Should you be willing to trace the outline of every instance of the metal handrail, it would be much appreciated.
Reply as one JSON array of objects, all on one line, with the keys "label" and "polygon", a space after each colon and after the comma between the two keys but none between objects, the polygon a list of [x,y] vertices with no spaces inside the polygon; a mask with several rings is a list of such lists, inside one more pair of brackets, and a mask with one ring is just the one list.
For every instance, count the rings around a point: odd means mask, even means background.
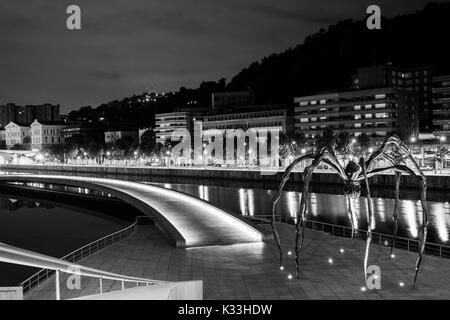
[{"label": "metal handrail", "polygon": [[142,283],[146,285],[164,283],[170,282],[142,278],[127,276],[92,268],[71,264],[80,260],[95,252],[96,252],[122,239],[135,230],[139,217],[137,217],[136,222],[128,227],[101,238],[82,247],[66,255],[61,259],[56,258],[15,247],[0,243],[0,261],[15,264],[33,267],[44,268],[20,284],[23,286],[24,293],[28,292],[53,275],[56,274],[56,299],[60,300],[59,276],[60,272],[82,276],[94,277],[100,279],[100,293],[103,293],[102,282],[103,279],[118,281],[122,281],[122,291],[125,287],[125,282],[130,282],[134,283],[138,286]]},{"label": "metal handrail", "polygon": [[[352,228],[344,226],[310,220],[306,220],[306,227],[315,231],[320,231],[335,236],[350,238],[352,234]],[[425,247],[425,254],[436,256],[442,258],[446,258],[450,259],[450,246],[443,245],[429,242],[426,242]],[[401,237],[396,237],[394,245],[395,248],[403,249],[409,252],[418,252],[419,248],[419,244],[418,240]],[[391,246],[393,241],[393,236],[384,233],[372,232],[372,243],[387,246]],[[269,223],[272,216],[270,215],[259,215],[257,216],[245,216],[247,218],[265,223]],[[367,235],[367,230],[356,229],[355,237],[365,240]],[[276,215],[276,221],[285,224],[289,224],[289,217],[278,215]]]},{"label": "metal handrail", "polygon": [[[123,239],[134,231],[135,231],[137,224],[137,219],[133,224],[121,230],[115,232],[109,235],[103,237],[85,245],[84,246],[69,253],[62,257],[61,259],[73,263],[81,260],[97,252],[102,249]],[[23,293],[26,294],[27,293],[37,286],[38,286],[49,278],[54,275],[54,271],[51,271],[47,269],[42,269],[19,284],[23,287]],[[111,238],[114,240],[114,237],[118,237],[117,241],[113,241],[107,246],[107,240]]]}]

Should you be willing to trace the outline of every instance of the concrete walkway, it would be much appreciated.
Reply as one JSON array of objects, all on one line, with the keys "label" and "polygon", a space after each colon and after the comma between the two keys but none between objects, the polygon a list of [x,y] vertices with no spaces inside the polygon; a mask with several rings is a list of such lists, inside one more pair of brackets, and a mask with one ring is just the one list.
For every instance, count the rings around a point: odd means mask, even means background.
[{"label": "concrete walkway", "polygon": [[[320,232],[307,231],[302,258],[302,272],[301,279],[295,279],[295,269],[293,257],[288,255],[284,270],[278,269],[278,255],[274,242],[238,244],[221,246],[181,249],[170,246],[154,226],[139,226],[138,231],[128,238],[80,262],[84,265],[108,271],[148,278],[171,281],[204,280],[205,299],[235,299],[239,300],[252,299],[450,299],[450,260],[425,256],[416,289],[412,288],[416,254],[396,249],[396,259],[389,259],[389,247],[373,245],[368,265],[375,264],[381,268],[381,289],[374,291],[361,291],[364,284],[362,268],[365,242],[357,240],[353,251],[350,239],[331,236]],[[97,279],[82,278],[80,290],[66,290],[65,278],[61,278],[62,298],[66,299],[99,292],[99,284]],[[50,279],[42,286],[34,290],[26,299],[55,299],[54,279]],[[285,253],[292,249],[294,233],[292,226],[278,225]],[[103,281],[104,290],[119,289],[120,283],[109,281]],[[293,279],[288,278],[289,273],[293,275]]]},{"label": "concrete walkway", "polygon": [[19,175],[0,175],[0,181],[10,181],[33,182],[63,184],[92,189],[108,193],[134,206],[151,217],[173,244],[178,247],[190,247],[241,243],[258,242],[271,237],[271,233],[267,231],[267,236],[239,218],[234,216],[203,201],[183,193],[151,185],[117,179],[97,178],[73,176],[39,175],[17,174]]}]

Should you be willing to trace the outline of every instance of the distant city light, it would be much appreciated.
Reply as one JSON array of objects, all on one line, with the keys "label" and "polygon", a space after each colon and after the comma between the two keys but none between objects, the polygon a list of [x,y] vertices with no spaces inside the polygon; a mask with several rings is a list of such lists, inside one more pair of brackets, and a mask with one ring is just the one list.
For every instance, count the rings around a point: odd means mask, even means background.
[{"label": "distant city light", "polygon": [[289,250],[287,254],[289,255],[292,255],[292,252],[290,251]]},{"label": "distant city light", "polygon": [[444,136],[442,136],[439,138],[441,142],[445,142],[446,141],[446,137]]},{"label": "distant city light", "polygon": [[369,153],[371,153],[375,150],[372,148],[370,148],[368,149]]},{"label": "distant city light", "polygon": [[404,282],[400,282],[399,285],[401,287],[405,286],[404,285]]},{"label": "distant city light", "polygon": [[333,263],[333,259],[331,258],[328,259],[329,264],[332,264]]},{"label": "distant city light", "polygon": [[344,253],[345,252],[343,248],[341,248],[340,251],[342,253]]},{"label": "distant city light", "polygon": [[416,136],[415,138],[414,136],[410,138],[410,142],[415,143],[417,141]]}]

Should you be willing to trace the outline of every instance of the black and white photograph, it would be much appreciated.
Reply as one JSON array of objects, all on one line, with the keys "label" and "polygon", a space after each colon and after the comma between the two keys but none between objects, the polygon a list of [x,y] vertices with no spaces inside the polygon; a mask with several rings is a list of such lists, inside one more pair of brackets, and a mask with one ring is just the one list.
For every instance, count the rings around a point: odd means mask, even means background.
[{"label": "black and white photograph", "polygon": [[60,300],[175,300],[166,310],[182,319],[210,319],[246,316],[264,320],[280,311],[277,301],[300,311],[299,301],[370,300],[450,300],[450,1],[415,0],[276,0],[30,0],[24,1],[0,0],[0,301],[0,309],[5,300],[51,300],[57,306]]}]

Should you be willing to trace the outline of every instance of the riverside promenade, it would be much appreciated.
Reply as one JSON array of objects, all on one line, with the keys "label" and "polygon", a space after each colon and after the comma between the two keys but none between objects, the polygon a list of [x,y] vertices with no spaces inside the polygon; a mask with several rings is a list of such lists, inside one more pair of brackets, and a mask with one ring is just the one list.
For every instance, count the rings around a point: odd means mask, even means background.
[{"label": "riverside promenade", "polygon": [[[416,254],[397,249],[395,259],[389,259],[389,247],[372,245],[369,263],[378,265],[381,270],[381,289],[374,291],[361,291],[364,285],[363,262],[365,241],[357,240],[353,251],[350,239],[336,237],[320,232],[307,230],[302,257],[302,272],[301,279],[296,279],[293,257],[286,254],[292,247],[294,232],[292,226],[280,224],[279,229],[286,257],[284,270],[279,270],[277,249],[273,241],[267,242],[239,244],[182,249],[171,246],[154,226],[139,226],[138,231],[126,239],[80,262],[84,265],[112,272],[169,281],[204,280],[204,299],[365,299],[450,299],[450,260],[425,256],[416,287],[412,289],[412,284]],[[68,299],[85,295],[99,293],[99,280],[83,277],[81,281],[81,290],[68,290],[64,276],[61,280],[61,298]],[[53,277],[25,297],[25,299],[55,299],[55,285]],[[103,281],[103,290],[120,289],[120,283],[111,281]],[[292,279],[287,278],[289,274],[293,275]]]},{"label": "riverside promenade", "polygon": [[[28,165],[5,164],[0,166],[0,171],[26,173],[75,175],[97,177],[112,177],[116,178],[125,177],[137,177],[133,180],[144,181],[151,179],[164,178],[168,177],[172,179],[213,179],[231,181],[247,181],[267,183],[279,183],[284,170],[284,168],[280,168],[275,170],[262,170],[258,168],[242,168],[192,167],[163,167],[129,166],[87,165],[36,164]],[[337,173],[327,170],[316,170],[312,177],[312,183],[324,185],[342,185],[342,180]],[[450,174],[435,174],[431,172],[424,172],[427,176],[427,189],[444,190],[450,189]],[[395,184],[394,174],[382,174],[370,178],[371,186],[387,188],[393,188]],[[417,188],[417,182],[414,176],[401,175],[401,188]],[[300,165],[296,170],[292,172],[289,181],[297,183],[302,182],[302,168]]]}]

